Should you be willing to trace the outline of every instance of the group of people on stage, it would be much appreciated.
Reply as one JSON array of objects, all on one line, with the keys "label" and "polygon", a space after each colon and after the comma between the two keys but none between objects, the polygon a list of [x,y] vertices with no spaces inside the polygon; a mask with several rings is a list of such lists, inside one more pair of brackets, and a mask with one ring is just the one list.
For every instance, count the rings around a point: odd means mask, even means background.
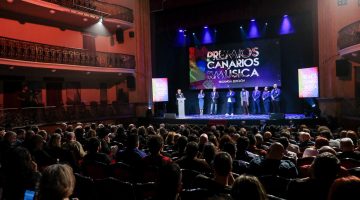
[{"label": "group of people on stage", "polygon": [[[249,91],[244,88],[240,91],[240,104],[244,115],[245,114],[250,114],[249,109],[250,102],[250,98],[252,98],[252,108],[254,114],[263,114],[261,113],[270,114],[271,103],[272,105],[272,112],[276,113],[280,113],[280,99],[281,91],[275,83],[271,91],[268,90],[268,87],[264,87],[263,91],[258,90],[260,89],[256,85],[250,96]],[[236,93],[230,88],[226,95],[226,101],[227,105],[226,110],[226,115],[234,115],[234,104],[236,101],[235,97]],[[216,90],[216,87],[212,87],[214,88],[210,94],[210,114],[217,114],[217,110],[218,104],[219,94]],[[205,94],[202,88],[198,94],[198,101],[199,105],[200,115],[204,115],[204,104]],[[179,88],[176,97],[179,98],[185,97]],[[261,107],[261,103],[262,103],[264,110],[262,111]]]}]

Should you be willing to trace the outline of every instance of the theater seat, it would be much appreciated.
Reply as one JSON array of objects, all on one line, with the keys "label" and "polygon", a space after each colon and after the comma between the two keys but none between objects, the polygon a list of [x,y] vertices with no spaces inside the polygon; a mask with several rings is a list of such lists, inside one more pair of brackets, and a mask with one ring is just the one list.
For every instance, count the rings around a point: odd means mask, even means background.
[{"label": "theater seat", "polygon": [[132,184],[128,182],[123,182],[119,180],[112,177],[109,177],[109,178],[94,180],[97,195],[97,199],[116,200],[120,200],[118,199],[125,200],[135,200],[135,196],[134,189]]}]

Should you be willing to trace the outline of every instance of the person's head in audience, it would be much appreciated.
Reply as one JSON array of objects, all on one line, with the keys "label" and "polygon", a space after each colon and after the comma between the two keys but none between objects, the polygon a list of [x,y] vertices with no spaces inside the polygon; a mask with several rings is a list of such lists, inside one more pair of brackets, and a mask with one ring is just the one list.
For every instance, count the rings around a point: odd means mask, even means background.
[{"label": "person's head in audience", "polygon": [[96,131],[92,129],[90,129],[87,134],[87,138],[90,139],[91,138],[95,138],[97,135]]},{"label": "person's head in audience", "polygon": [[345,138],[347,134],[347,130],[341,130],[339,134],[340,138]]},{"label": "person's head in audience", "polygon": [[338,158],[334,155],[330,153],[326,152],[321,154],[320,154],[316,157],[311,166],[312,179],[313,178],[319,180],[328,182],[329,181],[333,181],[337,176],[340,169],[340,162]]},{"label": "person's head in audience", "polygon": [[212,165],[213,162],[216,154],[216,148],[214,144],[210,142],[209,142],[205,144],[202,152],[202,158],[206,160],[206,162],[210,165]]},{"label": "person's head in audience", "polygon": [[39,131],[39,127],[35,125],[33,125],[32,127],[31,125],[31,130],[34,131],[34,132],[36,135]]},{"label": "person's head in audience", "polygon": [[235,200],[267,200],[267,195],[265,190],[263,186],[260,182],[257,177],[248,175],[242,175],[237,178],[236,179],[232,187],[231,194],[232,199]]},{"label": "person's head in audience", "polygon": [[147,134],[150,135],[155,135],[156,133],[156,132],[153,126],[151,125],[150,125],[145,129],[147,130]]},{"label": "person's head in audience", "polygon": [[81,127],[83,126],[77,126],[74,131],[75,135],[75,136],[77,139],[77,140],[81,141],[84,137],[85,132],[83,128]]},{"label": "person's head in audience", "polygon": [[55,164],[47,167],[45,169],[42,173],[42,176],[40,181],[39,190],[39,200],[50,200],[48,199],[57,200],[68,200],[72,194],[75,186],[75,179],[72,168],[70,166],[63,164]]},{"label": "person's head in audience", "polygon": [[236,147],[234,143],[225,143],[223,146],[223,151],[229,153],[232,159],[234,160],[236,156]]},{"label": "person's head in audience", "polygon": [[74,130],[73,126],[72,125],[68,125],[66,128],[66,131],[69,132],[73,132]]},{"label": "person's head in audience", "polygon": [[360,182],[360,178],[359,178],[355,176],[346,176],[348,177],[344,177],[336,179],[333,183],[330,189],[329,193],[328,200],[337,200],[354,199],[359,198],[360,192],[359,194]]},{"label": "person's head in audience", "polygon": [[289,141],[287,137],[280,137],[280,140],[279,138],[278,142],[283,145],[285,152],[286,150],[287,149],[289,145]]},{"label": "person's head in audience", "polygon": [[183,136],[180,136],[178,140],[177,141],[176,146],[177,144],[177,149],[179,153],[183,153],[185,150],[186,146],[188,142],[188,141],[187,137]]},{"label": "person's head in audience", "polygon": [[247,130],[246,129],[242,127],[243,128],[240,128],[239,132],[240,136],[247,136]]},{"label": "person's head in audience", "polygon": [[268,142],[272,137],[272,133],[270,131],[266,131],[264,134],[264,138],[263,136],[264,140],[264,141]]},{"label": "person's head in audience", "polygon": [[[333,137],[333,136],[330,130],[328,129],[321,129],[319,136],[323,137],[329,140],[334,138]],[[319,127],[318,130],[320,129]]]},{"label": "person's head in audience", "polygon": [[229,179],[231,175],[232,167],[232,160],[231,155],[226,152],[220,152],[215,155],[214,162],[213,164],[215,173],[214,176],[215,181],[220,184],[224,186],[228,186],[230,183],[229,184]]},{"label": "person's head in audience", "polygon": [[302,142],[306,142],[310,140],[311,138],[310,133],[306,132],[300,132],[299,135],[299,141]]},{"label": "person's head in audience", "polygon": [[16,131],[17,139],[18,141],[23,142],[25,139],[25,130],[23,129],[19,129]]},{"label": "person's head in audience", "polygon": [[348,131],[347,132],[346,137],[350,138],[353,142],[354,146],[357,146],[357,143],[358,137],[356,133],[357,132],[355,132],[351,130],[350,130]]},{"label": "person's head in audience", "polygon": [[174,138],[176,134],[175,132],[169,132],[166,137],[165,141],[166,145],[174,145]]},{"label": "person's head in audience", "polygon": [[266,159],[279,160],[281,160],[283,158],[285,150],[283,145],[281,143],[277,142],[273,143],[269,148],[266,156]]},{"label": "person's head in audience", "polygon": [[336,151],[331,147],[329,146],[324,146],[319,149],[318,150],[319,154],[326,152],[330,153],[334,155],[336,155]]},{"label": "person's head in audience", "polygon": [[46,130],[42,130],[38,131],[38,134],[42,136],[44,140],[44,141],[48,141],[48,132],[47,134]]},{"label": "person's head in audience", "polygon": [[232,143],[233,142],[231,138],[228,134],[223,135],[220,139],[219,144],[219,149],[222,150],[223,150],[223,148],[224,144],[228,143]]},{"label": "person's head in audience", "polygon": [[210,142],[216,147],[220,146],[219,145],[218,139],[217,138],[215,134],[211,134],[210,136],[209,134],[209,142]]},{"label": "person's head in audience", "polygon": [[244,136],[240,136],[242,137],[238,138],[237,143],[237,150],[238,152],[242,152],[246,151],[249,146],[249,138]]},{"label": "person's head in audience", "polygon": [[258,134],[255,134],[256,144],[256,146],[260,147],[262,144],[264,140],[263,141],[263,137],[260,133],[256,133]]},{"label": "person's head in audience", "polygon": [[176,163],[171,163],[169,164],[164,166],[160,169],[158,185],[158,193],[157,191],[158,196],[159,197],[155,199],[162,200],[174,200],[178,199],[179,193],[181,192],[182,186],[182,175],[181,170],[178,164]]},{"label": "person's head in audience", "polygon": [[200,135],[199,142],[200,144],[204,144],[208,142],[208,135],[204,133]]},{"label": "person's head in audience", "polygon": [[50,138],[49,142],[49,146],[50,148],[57,147],[61,147],[61,135],[57,133],[54,133]]},{"label": "person's head in audience", "polygon": [[198,145],[197,143],[192,141],[192,142],[187,143],[186,150],[185,149],[186,153],[186,155],[188,158],[195,159],[193,158],[197,157],[198,153]]},{"label": "person's head in audience", "polygon": [[345,137],[347,138],[342,138],[340,141],[340,148],[342,152],[352,152],[354,151],[354,147],[353,140],[350,138]]},{"label": "person's head in audience", "polygon": [[17,134],[15,132],[11,131],[7,131],[4,136],[3,139],[3,141],[7,143],[7,145],[12,146],[16,144],[17,136]]},{"label": "person's head in audience", "polygon": [[324,146],[329,146],[329,142],[328,139],[327,139],[323,137],[317,137],[315,140],[315,149],[319,149]]},{"label": "person's head in audience", "polygon": [[43,150],[44,145],[44,141],[42,136],[37,134],[33,136],[30,141],[30,150],[31,152],[39,150]]},{"label": "person's head in audience", "polygon": [[162,137],[159,135],[151,135],[148,141],[148,146],[150,154],[156,156],[154,155],[159,155],[164,145],[164,143]]},{"label": "person's head in audience", "polygon": [[137,134],[132,133],[128,135],[127,146],[127,148],[131,149],[138,148],[139,146],[139,138],[138,134]]},{"label": "person's head in audience", "polygon": [[98,152],[99,152],[99,151],[101,147],[101,143],[99,139],[97,138],[90,138],[87,144],[88,153],[90,154],[94,154]]}]

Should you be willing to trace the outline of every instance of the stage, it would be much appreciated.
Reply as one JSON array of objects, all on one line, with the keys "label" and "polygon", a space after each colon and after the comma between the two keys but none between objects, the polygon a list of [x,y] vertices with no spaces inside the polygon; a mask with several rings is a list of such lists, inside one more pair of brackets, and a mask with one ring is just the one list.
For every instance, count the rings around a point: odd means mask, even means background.
[{"label": "stage", "polygon": [[245,115],[241,114],[231,115],[227,115],[223,114],[219,115],[212,115],[208,114],[200,115],[199,114],[193,115],[187,115],[184,117],[179,117],[172,113],[168,113],[161,117],[156,117],[152,119],[156,123],[161,123],[184,124],[218,124],[231,125],[229,124],[236,125],[244,124],[251,125],[258,125],[261,123],[271,124],[278,125],[287,125],[291,123],[298,124],[304,123],[308,124],[312,122],[316,122],[318,120],[311,117],[308,117],[303,114],[273,114],[269,115],[265,114],[253,114]]}]

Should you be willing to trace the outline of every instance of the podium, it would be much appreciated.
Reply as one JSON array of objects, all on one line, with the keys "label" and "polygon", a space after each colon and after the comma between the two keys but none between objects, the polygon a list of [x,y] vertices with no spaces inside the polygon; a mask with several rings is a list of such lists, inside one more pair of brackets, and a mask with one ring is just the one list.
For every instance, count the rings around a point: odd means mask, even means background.
[{"label": "podium", "polygon": [[186,98],[177,98],[178,104],[178,114],[179,118],[181,118],[185,117],[185,102]]}]

